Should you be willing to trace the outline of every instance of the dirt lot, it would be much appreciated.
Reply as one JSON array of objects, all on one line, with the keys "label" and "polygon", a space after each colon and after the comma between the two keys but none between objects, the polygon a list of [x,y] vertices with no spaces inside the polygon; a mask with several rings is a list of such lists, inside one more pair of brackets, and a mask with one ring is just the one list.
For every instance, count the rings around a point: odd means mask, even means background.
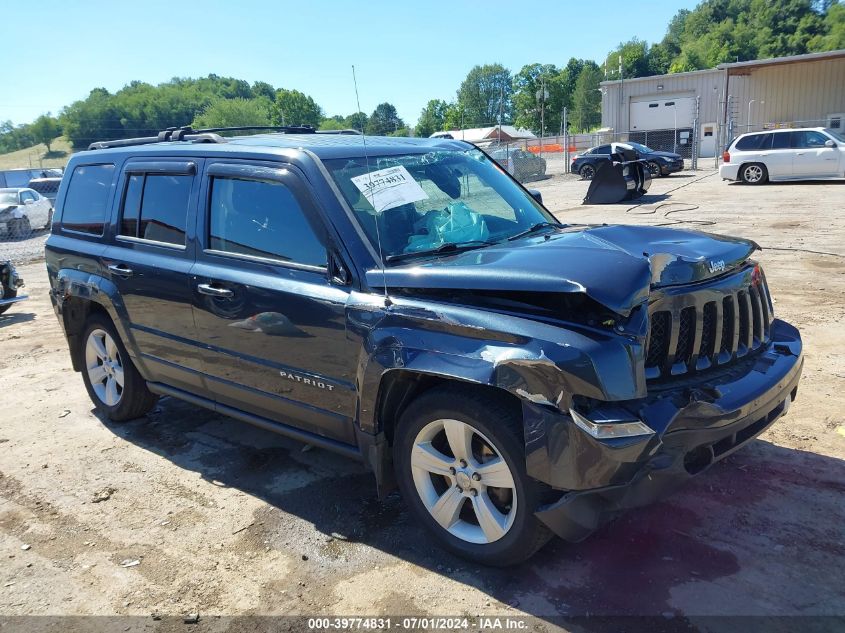
[{"label": "dirt lot", "polygon": [[[149,418],[119,425],[95,418],[80,377],[71,370],[65,343],[49,303],[43,261],[20,266],[32,299],[0,317],[3,410],[0,438],[0,614],[248,614],[537,615],[540,629],[557,616],[649,614],[693,626],[704,615],[844,615],[845,583],[845,355],[845,183],[807,183],[748,187],[723,183],[711,172],[687,172],[656,181],[642,205],[580,206],[586,183],[559,175],[535,185],[563,221],[674,224],[753,238],[759,242],[778,315],[800,327],[806,344],[806,366],[798,397],[789,413],[760,438],[664,502],[626,515],[579,545],[553,542],[526,566],[504,571],[483,569],[441,553],[410,518],[397,495],[379,502],[371,476],[355,463],[167,398]],[[607,630],[584,620],[572,626],[578,630]]]}]

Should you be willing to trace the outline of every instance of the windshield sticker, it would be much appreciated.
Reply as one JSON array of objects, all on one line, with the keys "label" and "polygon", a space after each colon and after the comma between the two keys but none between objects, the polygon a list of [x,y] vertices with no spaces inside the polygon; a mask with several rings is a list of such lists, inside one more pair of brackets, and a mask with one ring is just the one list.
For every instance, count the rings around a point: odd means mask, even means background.
[{"label": "windshield sticker", "polygon": [[377,213],[406,204],[428,199],[428,195],[413,178],[404,166],[399,165],[353,177],[351,181],[371,204]]}]

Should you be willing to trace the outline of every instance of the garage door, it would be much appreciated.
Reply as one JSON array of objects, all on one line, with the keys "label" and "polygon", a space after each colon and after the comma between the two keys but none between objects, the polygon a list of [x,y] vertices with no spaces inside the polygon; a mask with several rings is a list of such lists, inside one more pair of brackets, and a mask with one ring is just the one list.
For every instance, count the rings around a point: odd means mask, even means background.
[{"label": "garage door", "polygon": [[660,98],[639,99],[630,103],[630,129],[639,131],[652,130],[661,130],[677,128],[689,128],[693,126],[695,99],[693,96],[669,97],[661,95]]}]

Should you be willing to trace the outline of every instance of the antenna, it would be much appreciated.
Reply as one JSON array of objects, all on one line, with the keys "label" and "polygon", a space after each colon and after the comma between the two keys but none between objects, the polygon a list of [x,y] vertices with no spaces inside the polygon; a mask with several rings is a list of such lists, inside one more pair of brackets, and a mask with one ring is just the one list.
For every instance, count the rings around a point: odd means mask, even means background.
[{"label": "antenna", "polygon": [[[370,187],[370,199],[371,205],[376,213],[375,221],[377,242],[378,251],[383,278],[383,285],[385,306],[389,307],[392,303],[388,295],[387,288],[386,272],[384,263],[384,259],[380,235],[380,231],[378,217],[378,212],[375,207],[374,197],[369,159],[367,150],[364,126],[362,126],[362,132],[361,136],[363,145],[363,150]],[[361,113],[360,102],[358,92],[357,81],[354,63],[352,66],[353,81],[356,99],[357,111]]]}]

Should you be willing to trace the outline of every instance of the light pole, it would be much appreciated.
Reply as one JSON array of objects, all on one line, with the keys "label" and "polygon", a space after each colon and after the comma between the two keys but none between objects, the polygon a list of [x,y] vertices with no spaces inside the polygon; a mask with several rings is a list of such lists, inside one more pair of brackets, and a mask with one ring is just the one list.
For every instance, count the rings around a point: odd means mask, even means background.
[{"label": "light pole", "polygon": [[[751,123],[751,105],[756,102],[755,98],[748,101],[747,112],[747,132],[750,131]],[[765,104],[765,101],[760,101],[761,105]]]}]

